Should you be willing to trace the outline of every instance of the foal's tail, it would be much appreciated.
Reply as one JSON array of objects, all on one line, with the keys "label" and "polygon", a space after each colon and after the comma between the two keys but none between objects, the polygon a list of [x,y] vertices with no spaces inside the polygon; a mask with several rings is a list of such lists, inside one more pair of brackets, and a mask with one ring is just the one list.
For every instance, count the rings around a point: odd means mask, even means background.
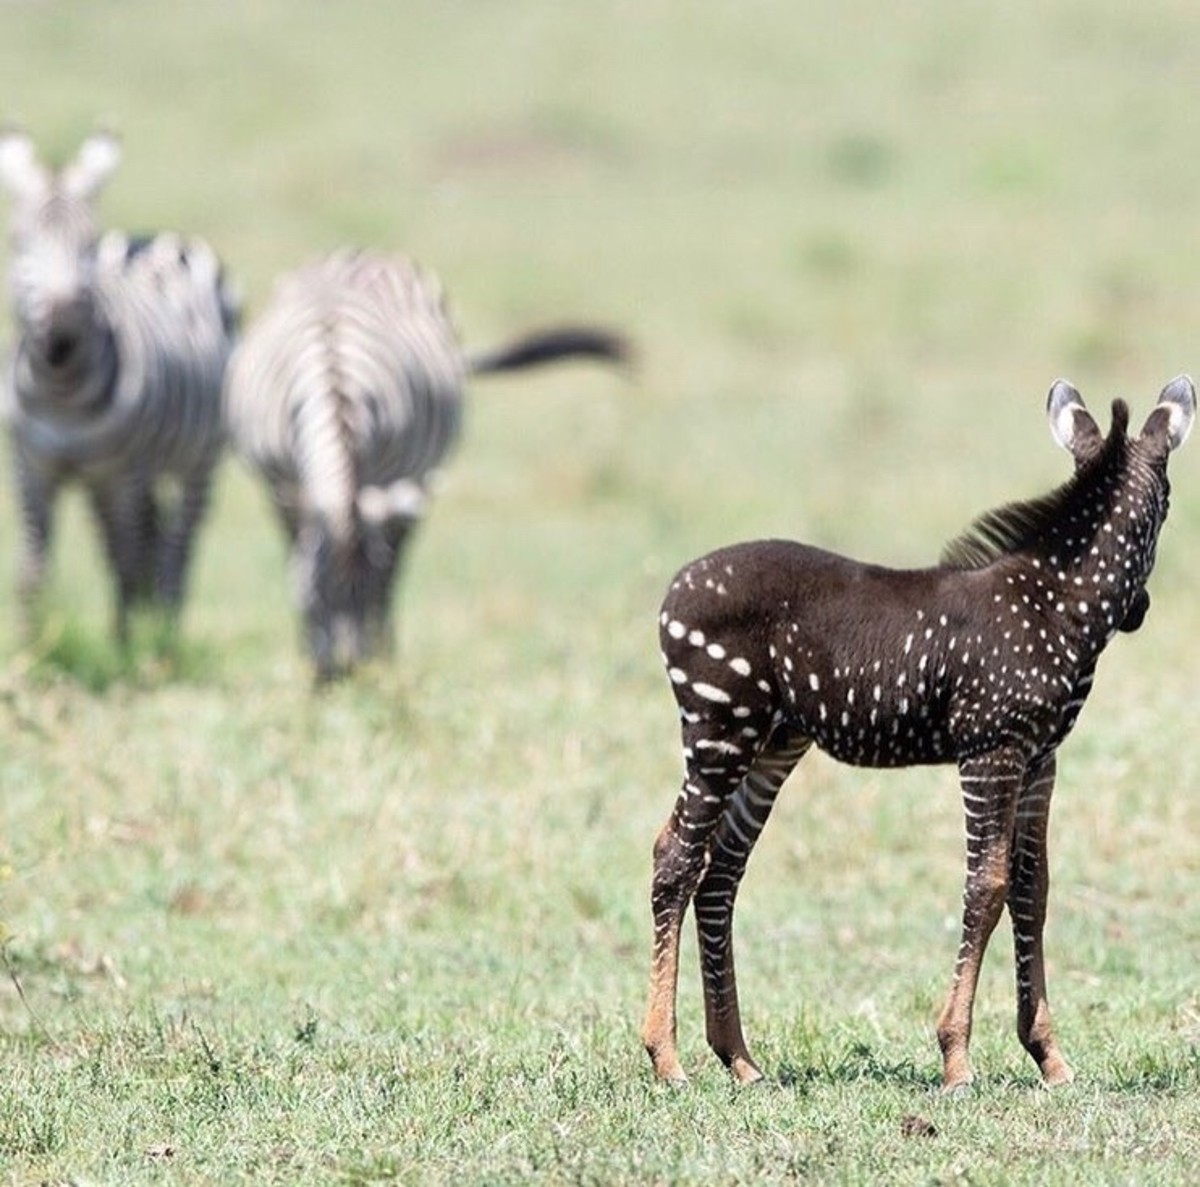
[{"label": "foal's tail", "polygon": [[632,363],[632,350],[627,339],[618,333],[600,328],[583,326],[559,326],[531,332],[507,344],[488,350],[469,353],[466,359],[467,371],[473,375],[493,374],[521,369],[569,358],[588,358],[626,368]]}]

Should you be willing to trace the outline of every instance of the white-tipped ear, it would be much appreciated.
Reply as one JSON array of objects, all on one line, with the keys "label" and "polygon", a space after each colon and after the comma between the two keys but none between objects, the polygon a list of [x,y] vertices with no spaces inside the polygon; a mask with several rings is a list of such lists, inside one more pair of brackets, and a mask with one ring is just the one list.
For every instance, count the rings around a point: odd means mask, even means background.
[{"label": "white-tipped ear", "polygon": [[84,141],[72,162],[61,171],[61,182],[65,190],[73,196],[85,200],[93,198],[113,174],[121,160],[122,152],[120,141],[113,133],[99,132],[91,135]]},{"label": "white-tipped ear", "polygon": [[1047,401],[1047,412],[1052,436],[1056,443],[1076,457],[1082,446],[1095,440],[1101,434],[1098,427],[1088,411],[1078,390],[1064,379],[1057,379],[1051,387]]},{"label": "white-tipped ear", "polygon": [[1186,374],[1175,378],[1162,390],[1152,418],[1165,410],[1167,414],[1166,434],[1169,448],[1173,450],[1181,446],[1191,431],[1196,411],[1196,394],[1193,382]]},{"label": "white-tipped ear", "polygon": [[364,522],[376,526],[398,521],[414,521],[420,518],[426,509],[427,495],[419,484],[410,480],[402,479],[386,487],[366,486],[359,491],[357,498],[358,511]]},{"label": "white-tipped ear", "polygon": [[8,129],[0,133],[0,184],[15,197],[27,199],[44,193],[49,184],[49,172],[38,159],[32,138],[21,129]]}]

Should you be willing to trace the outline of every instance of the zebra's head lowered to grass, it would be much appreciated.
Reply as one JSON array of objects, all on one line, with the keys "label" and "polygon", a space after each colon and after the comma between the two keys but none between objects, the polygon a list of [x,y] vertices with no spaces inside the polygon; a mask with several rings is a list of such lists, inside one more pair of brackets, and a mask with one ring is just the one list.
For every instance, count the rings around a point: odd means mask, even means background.
[{"label": "zebra's head lowered to grass", "polygon": [[225,383],[225,421],[234,449],[264,478],[288,540],[306,644],[319,680],[331,679],[391,647],[391,593],[406,551],[461,427],[465,378],[519,370],[574,357],[625,365],[630,351],[622,335],[587,325],[557,326],[530,333],[491,350],[464,353],[438,281],[410,259],[374,251],[345,248],[280,278],[271,302],[244,336],[231,360]]},{"label": "zebra's head lowered to grass", "polygon": [[426,492],[419,484],[403,478],[387,486],[364,486],[344,508],[335,505],[324,509],[309,504],[298,520],[292,552],[293,579],[302,616],[305,642],[320,682],[347,674],[364,661],[390,652],[393,644],[389,606],[395,572],[408,536],[418,523],[428,502]]},{"label": "zebra's head lowered to grass", "polygon": [[95,363],[85,356],[103,342],[96,329],[102,320],[94,283],[100,230],[92,202],[116,169],[121,155],[119,142],[109,133],[96,133],[84,141],[72,161],[54,170],[39,160],[33,142],[24,131],[9,131],[0,134],[0,183],[12,197],[10,297],[19,332],[22,360],[43,380],[35,388],[41,393],[58,395],[68,402],[85,401],[93,393],[75,378]]}]

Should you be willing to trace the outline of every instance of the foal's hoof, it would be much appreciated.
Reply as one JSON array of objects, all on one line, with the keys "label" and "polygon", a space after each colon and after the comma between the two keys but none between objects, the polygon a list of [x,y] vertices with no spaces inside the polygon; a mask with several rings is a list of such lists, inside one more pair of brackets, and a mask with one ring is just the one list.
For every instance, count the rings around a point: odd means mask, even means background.
[{"label": "foal's hoof", "polygon": [[941,1094],[960,1096],[966,1094],[970,1089],[974,1079],[972,1067],[964,1049],[952,1049],[949,1053],[944,1055]]},{"label": "foal's hoof", "polygon": [[676,1062],[661,1067],[656,1063],[654,1068],[655,1078],[657,1082],[672,1088],[681,1089],[688,1085],[688,1078],[681,1065]]},{"label": "foal's hoof", "polygon": [[740,1085],[750,1085],[763,1081],[764,1077],[760,1069],[748,1059],[736,1057],[729,1063],[729,1069],[736,1082]]},{"label": "foal's hoof", "polygon": [[1059,1056],[1053,1060],[1047,1060],[1041,1069],[1043,1086],[1048,1089],[1059,1087],[1072,1083],[1075,1077],[1074,1070]]},{"label": "foal's hoof", "polygon": [[643,1044],[651,1061],[656,1081],[679,1087],[687,1085],[687,1077],[681,1064],[674,1044],[660,1043],[648,1040]]},{"label": "foal's hoof", "polygon": [[943,1096],[962,1098],[972,1095],[974,1091],[974,1085],[972,1076],[967,1076],[962,1078],[944,1082],[940,1090]]}]

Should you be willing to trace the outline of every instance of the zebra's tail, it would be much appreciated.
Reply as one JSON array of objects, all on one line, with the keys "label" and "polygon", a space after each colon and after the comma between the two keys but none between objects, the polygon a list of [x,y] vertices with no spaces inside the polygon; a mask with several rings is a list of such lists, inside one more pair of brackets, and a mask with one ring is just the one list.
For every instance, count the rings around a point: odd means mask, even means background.
[{"label": "zebra's tail", "polygon": [[507,344],[488,350],[468,353],[466,357],[467,371],[473,375],[491,374],[521,369],[569,358],[589,358],[624,367],[631,365],[632,351],[626,338],[618,333],[594,327],[578,326],[559,326],[531,332]]}]

